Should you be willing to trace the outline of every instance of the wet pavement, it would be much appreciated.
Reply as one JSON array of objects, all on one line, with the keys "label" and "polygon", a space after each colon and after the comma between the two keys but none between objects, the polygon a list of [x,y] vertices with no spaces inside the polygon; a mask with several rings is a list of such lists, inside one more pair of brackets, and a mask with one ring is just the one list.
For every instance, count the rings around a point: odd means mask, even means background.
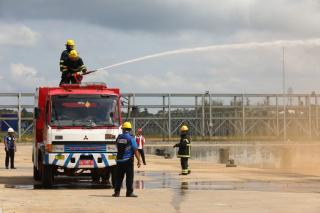
[{"label": "wet pavement", "polygon": [[[250,144],[246,143],[230,144],[211,144],[195,142],[192,144],[191,159],[205,161],[203,162],[221,163],[225,163],[230,159],[234,160],[235,164],[238,165],[256,168],[281,169],[286,169],[295,168],[296,165],[303,163],[317,166],[320,161],[320,143],[300,144],[280,144],[264,143]],[[172,147],[172,145],[150,145],[145,148],[146,154],[159,155],[168,158],[175,158],[177,150]]]},{"label": "wet pavement", "polygon": [[[50,212],[54,211],[75,212],[107,212],[125,212],[129,205],[133,212],[145,213],[154,212],[172,212],[176,213],[185,212],[236,212],[240,213],[255,212],[288,212],[292,213],[309,212],[320,213],[320,177],[319,154],[317,146],[279,147],[272,146],[270,147],[240,146],[229,147],[229,158],[234,158],[237,167],[230,167],[215,162],[221,160],[219,148],[205,146],[193,147],[193,159],[190,160],[191,174],[186,176],[180,176],[180,161],[176,158],[165,158],[161,156],[147,155],[147,165],[140,168],[135,168],[135,179],[134,183],[135,193],[139,195],[138,199],[131,199],[125,198],[125,182],[119,200],[112,197],[113,190],[110,184],[92,182],[90,177],[55,177],[54,185],[49,189],[44,189],[40,183],[32,180],[31,145],[20,146],[21,152],[17,153],[17,170],[7,170],[0,167],[0,209],[3,208],[4,212]],[[287,165],[291,170],[272,168],[280,165]],[[249,166],[241,165],[244,160],[255,162]]]},{"label": "wet pavement", "polygon": [[[246,191],[282,192],[307,193],[320,193],[320,180],[294,180],[290,181],[286,180],[275,180],[271,181],[254,180],[250,179],[241,181],[198,181],[182,179],[175,174],[177,173],[163,172],[150,172],[140,171],[136,172],[137,180],[134,181],[134,189],[164,189],[166,188],[178,191],[193,190],[223,190]],[[94,189],[112,189],[112,185],[103,183],[95,183],[88,179],[57,178],[53,186],[49,188],[51,190],[63,190],[67,189],[71,190]],[[7,188],[27,190],[37,190],[48,189],[43,187],[40,183],[34,183],[32,184],[5,184],[4,187]],[[147,177],[149,180],[140,179],[138,177]],[[287,175],[293,175],[292,173]]]}]

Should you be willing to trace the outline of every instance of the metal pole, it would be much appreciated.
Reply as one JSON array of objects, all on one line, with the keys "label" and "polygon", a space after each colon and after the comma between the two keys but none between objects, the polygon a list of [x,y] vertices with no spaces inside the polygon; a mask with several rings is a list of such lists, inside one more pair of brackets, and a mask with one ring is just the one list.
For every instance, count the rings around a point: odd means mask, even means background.
[{"label": "metal pole", "polygon": [[211,95],[209,92],[209,138],[211,138],[212,134],[212,125],[213,127],[212,120],[212,106],[211,99]]},{"label": "metal pole", "polygon": [[[133,117],[133,131],[134,129],[133,133],[137,132],[136,131],[136,119],[134,115]],[[135,93],[133,93],[133,106],[135,106]]]},{"label": "metal pole", "polygon": [[[166,110],[165,103],[165,96],[163,96],[163,123],[162,121],[163,125],[163,129],[165,129],[165,108]],[[163,132],[162,136],[163,140],[162,138],[163,142],[165,138],[165,133],[166,132],[162,131]]]},{"label": "metal pole", "polygon": [[22,119],[21,112],[21,93],[19,93],[18,96],[18,136],[20,142],[21,140],[21,136],[22,138],[21,133],[21,123]]},{"label": "metal pole", "polygon": [[277,134],[278,138],[280,136],[279,123],[279,105],[278,96],[276,96],[276,122]]},{"label": "metal pole", "polygon": [[316,132],[316,136],[318,136],[319,121],[318,120],[318,98],[316,94],[315,95],[315,115],[316,129],[315,134]]},{"label": "metal pole", "polygon": [[171,94],[168,94],[168,138],[170,141],[171,137]]},{"label": "metal pole", "polygon": [[245,137],[246,132],[245,121],[245,108],[244,101],[244,97],[243,93],[241,98],[242,102],[242,137]]},{"label": "metal pole", "polygon": [[312,136],[312,122],[311,118],[312,120],[311,113],[311,100],[310,95],[307,96],[308,106],[308,118],[309,134],[310,139]]},{"label": "metal pole", "polygon": [[283,46],[282,51],[283,49],[282,54],[282,75],[283,93],[283,141],[285,142],[287,137],[286,116],[286,96],[285,98],[286,92],[285,90],[286,86],[285,65],[285,49]]},{"label": "metal pole", "polygon": [[198,108],[198,96],[195,96],[195,115],[197,119],[198,117],[198,110],[197,112]]},{"label": "metal pole", "polygon": [[206,96],[202,95],[202,137],[205,137],[205,97]]}]

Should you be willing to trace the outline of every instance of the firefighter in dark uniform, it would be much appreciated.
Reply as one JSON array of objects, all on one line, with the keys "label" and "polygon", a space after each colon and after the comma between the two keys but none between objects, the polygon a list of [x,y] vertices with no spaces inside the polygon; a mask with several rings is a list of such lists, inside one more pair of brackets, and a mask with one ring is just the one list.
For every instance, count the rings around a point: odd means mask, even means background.
[{"label": "firefighter in dark uniform", "polygon": [[75,44],[74,40],[69,39],[68,41],[67,39],[65,46],[66,44],[66,50],[65,50],[61,53],[60,62],[60,71],[62,72],[64,65],[63,65],[66,60],[68,59],[69,55],[70,52],[75,49]]},{"label": "firefighter in dark uniform", "polygon": [[14,135],[14,130],[11,128],[9,128],[8,131],[8,136],[7,134],[4,138],[5,150],[6,154],[5,161],[5,166],[7,170],[9,167],[9,158],[10,160],[10,167],[11,169],[15,169],[14,164],[14,156],[17,149],[16,148],[16,139]]},{"label": "firefighter in dark uniform", "polygon": [[190,158],[191,150],[191,143],[190,138],[188,134],[188,127],[185,125],[183,125],[180,129],[180,133],[181,139],[180,137],[180,142],[174,145],[174,147],[178,147],[178,153],[177,157],[180,158],[182,171],[181,174],[182,175],[187,175],[191,173],[191,171],[188,164],[188,159]]},{"label": "firefighter in dark uniform", "polygon": [[80,58],[76,50],[71,50],[66,60],[64,60],[62,67],[62,73],[60,85],[63,84],[77,84],[81,83],[82,77],[82,75],[86,73],[87,70],[84,64],[83,63],[81,56]]},{"label": "firefighter in dark uniform", "polygon": [[126,176],[126,189],[127,187],[126,197],[138,197],[133,192],[134,169],[134,154],[138,162],[137,164],[138,168],[141,166],[141,162],[137,144],[136,143],[135,137],[130,134],[131,130],[132,130],[132,126],[130,122],[125,122],[122,126],[123,133],[119,135],[116,141],[117,151],[118,149],[117,158],[116,174],[115,187],[113,197],[120,197],[120,191],[125,174]]}]

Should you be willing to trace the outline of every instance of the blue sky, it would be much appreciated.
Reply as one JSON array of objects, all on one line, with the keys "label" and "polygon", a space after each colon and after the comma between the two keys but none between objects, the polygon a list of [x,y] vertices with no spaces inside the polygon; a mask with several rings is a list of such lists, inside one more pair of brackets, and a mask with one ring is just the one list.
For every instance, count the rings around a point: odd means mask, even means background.
[{"label": "blue sky", "polygon": [[[99,68],[130,59],[164,51],[202,46],[252,42],[266,42],[278,40],[307,40],[320,38],[320,2],[313,0],[273,0],[269,1],[247,0],[214,1],[210,0],[152,0],[141,0],[133,1],[125,0],[109,1],[95,0],[87,1],[53,0],[49,1],[31,0],[20,1],[16,0],[0,0],[0,92],[32,92],[39,85],[57,85],[60,80],[59,65],[59,58],[66,39],[74,38],[81,56],[89,69]],[[109,71],[102,71],[86,77],[85,81],[103,81],[112,87],[119,87],[124,92],[203,92],[208,91],[220,93],[273,93],[282,91],[281,78],[282,48],[273,46],[260,48],[212,50],[157,58],[117,67]],[[297,92],[320,92],[319,80],[320,76],[320,45],[308,46],[299,45],[286,48],[287,85]]]}]

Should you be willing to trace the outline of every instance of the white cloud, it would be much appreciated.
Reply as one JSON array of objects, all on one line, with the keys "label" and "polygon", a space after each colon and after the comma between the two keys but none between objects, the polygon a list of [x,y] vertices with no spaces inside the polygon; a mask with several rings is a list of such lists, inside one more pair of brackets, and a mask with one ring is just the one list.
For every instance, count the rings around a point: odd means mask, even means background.
[{"label": "white cloud", "polygon": [[15,83],[21,87],[21,86],[26,89],[26,88],[34,90],[36,86],[45,85],[48,83],[44,77],[39,76],[38,72],[35,68],[27,66],[23,64],[10,64],[11,78],[10,80]]},{"label": "white cloud", "polygon": [[37,72],[34,68],[26,66],[22,64],[12,64],[10,65],[11,71],[11,72],[14,76],[21,77],[32,78],[36,77],[37,73]]},{"label": "white cloud", "polygon": [[0,45],[4,45],[23,46],[32,46],[36,44],[40,37],[40,34],[34,31],[28,27],[22,24],[16,24],[18,23],[12,24],[0,22],[0,27],[1,31],[0,36]]}]

